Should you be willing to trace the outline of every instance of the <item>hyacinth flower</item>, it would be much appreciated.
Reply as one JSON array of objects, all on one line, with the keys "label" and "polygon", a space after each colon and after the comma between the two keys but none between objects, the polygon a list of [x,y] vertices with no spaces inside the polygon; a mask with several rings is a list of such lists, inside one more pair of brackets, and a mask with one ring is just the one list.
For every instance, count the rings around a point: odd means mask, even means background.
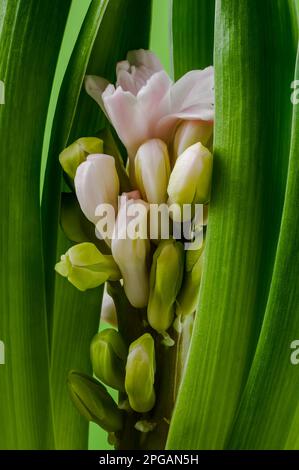
[{"label": "hyacinth flower", "polygon": [[[166,423],[161,404],[167,395],[176,396],[171,386],[181,375],[187,351],[185,335],[190,336],[192,321],[186,326],[185,317],[194,318],[200,280],[202,247],[186,254],[185,231],[177,234],[174,228],[193,221],[196,205],[209,203],[212,166],[211,146],[213,131],[213,67],[189,72],[175,83],[170,79],[153,53],[145,50],[129,51],[126,60],[118,63],[116,68],[117,80],[115,87],[101,77],[87,76],[85,83],[86,90],[102,108],[126,148],[128,165],[118,164],[114,154],[118,144],[109,133],[109,142],[105,144],[105,132],[99,133],[104,140],[78,140],[61,153],[60,160],[65,172],[74,179],[74,190],[83,215],[93,224],[95,236],[106,241],[107,252],[102,252],[102,246],[78,244],[70,249],[56,266],[56,271],[80,289],[94,288],[106,282],[102,311],[102,320],[112,324],[117,330],[107,328],[94,336],[91,345],[91,360],[94,373],[101,382],[119,391],[119,406],[124,412],[122,419],[131,423],[132,431],[142,434],[160,433],[161,422]],[[161,375],[165,367],[172,368],[168,373],[177,379],[165,382],[155,379],[157,369]],[[131,425],[125,425],[122,429],[115,430],[115,440],[121,446]],[[121,183],[126,166],[130,180],[130,190],[122,194]],[[93,393],[97,389],[94,384],[80,378],[75,380]],[[81,265],[75,255],[85,247],[90,250],[90,258],[82,256]],[[157,237],[152,236],[152,227],[160,228],[163,224],[168,228],[167,235],[160,229]],[[189,205],[190,221],[185,219],[180,210]],[[79,411],[89,419],[92,414],[80,405]],[[155,210],[158,214],[157,220],[151,220]],[[206,232],[206,221],[199,221]],[[164,429],[161,447],[167,434]],[[112,150],[113,156],[102,152]],[[108,429],[106,421],[101,427]],[[84,141],[84,150],[79,144]],[[74,403],[74,389],[71,387]]]},{"label": "hyacinth flower", "polygon": [[116,68],[117,80],[115,86],[108,83],[104,78],[93,76],[87,76],[85,84],[87,92],[92,96],[101,107],[111,122],[127,150],[131,165],[131,174],[134,174],[133,162],[138,148],[146,141],[152,138],[159,138],[169,144],[176,126],[181,121],[195,120],[212,124],[214,115],[213,100],[214,81],[213,68],[209,67],[203,70],[192,71],[188,73],[175,83],[171,80],[154,54],[146,50],[129,51],[126,60],[119,63]]},{"label": "hyacinth flower", "polygon": [[[298,392],[299,272],[299,108],[299,0],[264,1],[256,0],[63,0],[0,0],[0,95],[1,187],[1,240],[0,393],[0,449],[87,449],[89,428],[93,445],[102,447],[106,438],[118,450],[185,449],[299,449],[299,410]],[[164,63],[146,49],[150,43]]]}]

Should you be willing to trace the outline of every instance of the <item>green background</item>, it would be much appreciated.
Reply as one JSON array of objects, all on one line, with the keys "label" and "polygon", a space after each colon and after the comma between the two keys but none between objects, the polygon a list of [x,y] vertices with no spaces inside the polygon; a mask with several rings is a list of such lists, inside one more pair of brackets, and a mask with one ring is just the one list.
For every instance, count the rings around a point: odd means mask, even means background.
[{"label": "green background", "polygon": [[[41,187],[42,185],[46,159],[49,143],[52,123],[59,91],[64,74],[75,42],[85,15],[92,0],[72,0],[72,3],[61,48],[58,60],[53,87],[50,100],[46,127],[44,139],[41,175]],[[151,35],[150,49],[155,52],[168,72],[170,72],[169,33],[168,23],[169,7],[169,0],[153,0]],[[90,424],[89,449],[109,449],[110,447],[107,441],[107,433],[94,424]]]}]

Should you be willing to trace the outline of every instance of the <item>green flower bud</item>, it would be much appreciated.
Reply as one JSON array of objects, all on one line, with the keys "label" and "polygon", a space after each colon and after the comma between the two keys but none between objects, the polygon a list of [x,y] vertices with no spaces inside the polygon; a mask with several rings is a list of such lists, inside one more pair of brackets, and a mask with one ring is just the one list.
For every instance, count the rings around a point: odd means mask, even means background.
[{"label": "green flower bud", "polygon": [[61,261],[56,264],[55,269],[59,274],[65,277],[77,288],[82,291],[99,286],[108,280],[116,281],[122,277],[118,267],[113,258],[112,255],[104,255],[98,250],[94,244],[86,242],[71,247],[65,254],[61,256]]},{"label": "green flower bud", "polygon": [[123,417],[122,413],[118,408],[116,404],[106,389],[101,383],[86,375],[77,371],[71,371],[68,375],[68,386],[71,398],[76,407],[82,416],[89,421],[95,422],[105,430],[109,432],[115,432],[122,429],[123,421]]},{"label": "green flower bud", "polygon": [[84,162],[89,154],[103,154],[103,140],[93,137],[84,137],[77,140],[62,151],[59,156],[59,160],[62,167],[65,172],[71,179],[75,178],[76,171],[79,165]]},{"label": "green flower bud", "polygon": [[151,139],[142,144],[138,150],[135,159],[135,176],[138,187],[142,195],[143,199],[153,204],[159,204],[167,201],[167,188],[170,175],[170,164],[168,152],[166,144],[161,139]]},{"label": "green flower bud", "polygon": [[118,324],[116,308],[113,298],[108,294],[107,289],[107,284],[105,284],[105,287],[103,295],[101,310],[101,322],[107,323],[108,324],[116,328]]},{"label": "green flower bud", "polygon": [[145,413],[151,410],[155,403],[155,399],[154,380],[156,364],[155,363],[155,354],[154,341],[152,337],[149,333],[145,333],[131,344],[129,350],[126,367],[125,387],[131,408],[137,412]]},{"label": "green flower bud", "polygon": [[147,313],[148,321],[153,329],[162,334],[171,326],[174,316],[176,298],[181,287],[184,267],[184,249],[182,244],[174,240],[164,240],[160,242],[154,254],[150,275],[150,292]]},{"label": "green flower bud", "polygon": [[213,126],[210,122],[193,120],[194,121],[182,121],[178,127],[175,134],[173,148],[173,165],[177,159],[186,149],[194,144],[199,142],[206,147],[208,147],[213,133]]},{"label": "green flower bud", "polygon": [[[212,172],[212,154],[201,143],[197,143],[186,149],[179,157],[178,157],[170,177],[168,188],[168,192],[169,198],[168,203],[169,205],[176,204],[180,210],[182,209],[184,204],[203,204],[209,201],[210,193],[210,188]],[[181,221],[180,217],[176,216],[176,211],[172,217],[174,221]]]},{"label": "green flower bud", "polygon": [[119,332],[113,329],[108,328],[95,335],[92,341],[90,350],[93,369],[94,373],[97,377],[100,380],[107,385],[120,391],[124,391],[125,369],[127,354],[127,349]]},{"label": "green flower bud", "polygon": [[184,317],[190,314],[192,314],[196,311],[199,299],[199,288],[201,280],[204,256],[204,243],[199,250],[187,250],[186,255],[186,262],[184,279],[183,283],[182,288],[177,299],[177,307],[176,312],[178,316]]},{"label": "green flower bud", "polygon": [[75,243],[91,242],[95,244],[100,251],[104,254],[109,253],[109,249],[105,241],[96,237],[94,224],[89,221],[84,215],[81,209],[75,194],[71,192],[61,192],[60,223],[62,229],[67,238],[71,241]]}]

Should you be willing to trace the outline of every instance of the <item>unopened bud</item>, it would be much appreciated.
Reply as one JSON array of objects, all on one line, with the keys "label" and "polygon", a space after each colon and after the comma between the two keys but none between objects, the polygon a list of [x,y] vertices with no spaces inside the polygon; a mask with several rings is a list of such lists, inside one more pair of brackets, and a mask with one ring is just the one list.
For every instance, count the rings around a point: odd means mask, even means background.
[{"label": "unopened bud", "polygon": [[213,133],[213,124],[205,121],[200,121],[194,120],[192,121],[182,121],[178,127],[175,134],[173,148],[173,158],[172,163],[174,164],[178,157],[189,147],[199,142],[206,147],[208,147]]},{"label": "unopened bud", "polygon": [[89,421],[95,422],[105,430],[109,432],[115,432],[122,429],[123,421],[122,411],[119,410],[116,404],[104,386],[94,379],[82,373],[75,371],[71,371],[68,376],[68,386],[71,397],[76,407],[82,416]]},{"label": "unopened bud", "polygon": [[198,304],[199,296],[199,289],[201,280],[204,256],[204,244],[199,250],[187,250],[186,255],[186,264],[183,284],[181,290],[177,299],[177,307],[176,312],[178,316],[184,317],[195,312],[197,308]]},{"label": "unopened bud", "polygon": [[167,188],[170,175],[170,164],[168,152],[166,144],[161,139],[152,139],[142,144],[135,157],[135,176],[138,187],[141,192],[143,199],[153,204],[165,203],[167,199]]},{"label": "unopened bud", "polygon": [[155,361],[155,354],[154,341],[152,337],[149,333],[146,333],[131,344],[129,350],[126,367],[125,389],[128,395],[130,405],[133,410],[140,413],[145,413],[151,410],[155,403],[155,392],[154,388],[155,370],[156,366]]},{"label": "unopened bud", "polygon": [[176,298],[180,289],[182,281],[184,266],[184,249],[182,244],[174,240],[164,240],[160,242],[154,254],[150,275],[150,292],[147,313],[148,321],[153,329],[162,334],[170,327],[173,321],[175,310],[175,306]]},{"label": "unopened bud", "polygon": [[[178,158],[171,174],[167,191],[169,196],[168,203],[170,205],[176,205],[182,210],[184,204],[203,204],[209,201],[210,194],[210,190],[212,171],[212,153],[200,143],[196,143],[184,151]],[[176,221],[179,221],[176,215],[171,217]]]},{"label": "unopened bud", "polygon": [[84,162],[89,154],[101,154],[103,151],[103,142],[101,139],[93,137],[85,137],[77,140],[70,145],[61,152],[59,156],[59,160],[62,167],[66,174],[73,180],[75,176],[78,166],[83,162]]},{"label": "unopened bud", "polygon": [[105,284],[105,289],[103,295],[101,311],[101,321],[107,323],[112,326],[117,327],[117,316],[115,304],[113,299],[108,293]]},{"label": "unopened bud", "polygon": [[142,308],[146,306],[148,301],[149,287],[148,258],[150,247],[150,243],[147,237],[147,219],[148,207],[143,201],[130,199],[121,205],[116,222],[112,239],[111,249],[114,258],[120,269],[124,283],[124,289],[127,297],[132,306],[138,308]]},{"label": "unopened bud", "polygon": [[127,349],[119,332],[113,329],[108,328],[96,334],[92,341],[90,351],[93,370],[97,378],[107,385],[119,391],[124,391],[125,369],[127,354]]},{"label": "unopened bud", "polygon": [[103,154],[94,154],[88,156],[85,162],[81,163],[77,170],[75,178],[75,185],[76,193],[81,209],[87,218],[89,220],[95,224],[99,218],[96,214],[96,208],[102,204],[110,205],[114,211],[116,211],[119,192],[119,181],[115,165],[115,161],[113,157]]},{"label": "unopened bud", "polygon": [[100,286],[102,284],[108,280],[114,281],[121,279],[121,274],[116,263],[111,255],[104,255],[98,250],[94,244],[87,242],[72,246],[65,254],[61,256],[61,260],[56,264],[55,269],[59,274],[65,277],[77,288],[82,291]]}]

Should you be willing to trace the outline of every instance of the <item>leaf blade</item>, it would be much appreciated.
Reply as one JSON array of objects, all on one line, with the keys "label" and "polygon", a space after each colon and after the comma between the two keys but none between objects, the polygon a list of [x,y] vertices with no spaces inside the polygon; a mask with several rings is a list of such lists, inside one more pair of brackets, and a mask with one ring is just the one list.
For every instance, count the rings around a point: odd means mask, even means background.
[{"label": "leaf blade", "polygon": [[[299,327],[299,246],[298,240],[299,226],[298,210],[299,186],[298,154],[299,150],[299,106],[294,104],[292,140],[286,195],[275,265],[264,322],[252,367],[228,445],[230,448],[261,449],[298,449],[298,432],[299,428],[298,413],[299,402],[298,398],[299,376],[296,366],[290,362],[291,349],[290,345],[293,340],[297,338]],[[299,49],[298,49],[296,73],[296,79],[299,80]]]},{"label": "leaf blade", "polygon": [[199,2],[196,0],[172,0],[171,5],[171,9],[172,15],[171,19],[172,27],[172,64],[175,79],[179,78],[190,70],[205,68],[213,63],[214,22],[215,10],[215,0],[202,0]]},{"label": "leaf blade", "polygon": [[[0,106],[0,138],[2,147],[1,158],[1,212],[3,219],[1,234],[1,301],[0,332],[6,348],[6,363],[0,371],[0,389],[1,393],[0,414],[1,425],[0,449],[39,449],[52,447],[53,441],[49,387],[49,370],[44,289],[44,277],[42,260],[39,194],[40,158],[49,97],[58,53],[69,8],[69,0],[62,5],[59,0],[39,2],[38,1],[2,1],[0,21],[0,75],[5,83],[5,104]],[[36,77],[39,77],[40,93],[36,93]]]},{"label": "leaf blade", "polygon": [[[249,6],[247,1],[216,1],[215,56],[216,122],[213,185],[205,264],[200,296],[199,310],[196,318],[187,368],[171,424],[168,448],[211,449],[224,448],[247,376],[259,333],[270,284],[283,205],[290,139],[291,107],[287,95],[294,62],[289,12],[285,3],[257,2]],[[194,403],[192,410],[187,414],[183,404],[187,401]],[[280,124],[279,115],[284,115],[284,122]]]}]

